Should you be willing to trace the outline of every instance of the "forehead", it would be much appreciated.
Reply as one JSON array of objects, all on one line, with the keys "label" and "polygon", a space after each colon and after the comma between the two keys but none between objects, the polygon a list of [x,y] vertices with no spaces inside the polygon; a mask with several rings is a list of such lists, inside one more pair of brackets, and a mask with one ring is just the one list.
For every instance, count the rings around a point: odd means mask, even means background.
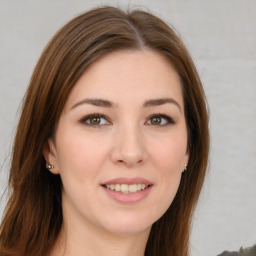
[{"label": "forehead", "polygon": [[121,104],[127,102],[131,104],[154,98],[173,97],[183,106],[182,88],[178,74],[167,59],[158,53],[151,50],[126,50],[111,53],[101,58],[95,62],[84,72],[75,85],[70,94],[66,105],[70,105],[84,98],[106,98],[118,104]]}]

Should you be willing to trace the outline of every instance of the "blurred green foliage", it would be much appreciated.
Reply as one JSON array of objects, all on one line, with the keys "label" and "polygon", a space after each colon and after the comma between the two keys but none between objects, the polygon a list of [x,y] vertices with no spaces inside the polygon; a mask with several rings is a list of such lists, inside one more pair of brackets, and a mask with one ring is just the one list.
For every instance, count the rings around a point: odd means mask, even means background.
[{"label": "blurred green foliage", "polygon": [[256,256],[256,243],[253,247],[243,248],[241,247],[239,251],[229,252],[230,251],[225,251],[217,256]]}]

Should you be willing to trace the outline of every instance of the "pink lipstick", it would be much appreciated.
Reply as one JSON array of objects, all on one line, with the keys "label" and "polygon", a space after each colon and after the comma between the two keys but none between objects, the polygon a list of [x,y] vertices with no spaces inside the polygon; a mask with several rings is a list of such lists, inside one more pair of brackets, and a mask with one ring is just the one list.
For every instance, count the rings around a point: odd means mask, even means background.
[{"label": "pink lipstick", "polygon": [[119,178],[113,179],[103,183],[102,187],[107,194],[109,196],[116,201],[120,202],[121,203],[135,203],[140,201],[147,197],[151,190],[153,185],[153,183],[143,178],[138,177],[134,178],[125,178],[121,177]]}]

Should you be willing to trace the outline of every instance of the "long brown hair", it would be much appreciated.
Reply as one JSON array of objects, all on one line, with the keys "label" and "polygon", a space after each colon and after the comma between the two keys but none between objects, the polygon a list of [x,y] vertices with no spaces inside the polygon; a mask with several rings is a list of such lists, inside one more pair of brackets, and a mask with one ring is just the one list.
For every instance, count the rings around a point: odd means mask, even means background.
[{"label": "long brown hair", "polygon": [[114,7],[102,7],[90,11],[75,18],[60,29],[46,47],[37,63],[24,99],[20,120],[17,129],[13,150],[9,181],[10,196],[4,214],[0,230],[0,256],[30,256],[34,255],[41,256],[48,255],[52,248],[60,231],[63,219],[61,197],[62,187],[60,176],[52,174],[46,169],[42,151],[47,140],[53,133],[67,98],[75,83],[91,63],[105,55],[117,50],[126,49],[140,50],[146,48],[157,52],[167,58],[179,74],[182,84],[186,120],[188,129],[188,149],[190,156],[187,171],[182,174],[180,186],[173,202],[165,214],[153,224],[146,248],[145,256],[187,256],[189,252],[189,237],[192,214],[198,199],[205,175],[207,164],[209,145],[208,116],[204,92],[196,69],[190,56],[181,40],[169,26],[160,19],[150,13],[139,10],[134,10],[126,12]]}]

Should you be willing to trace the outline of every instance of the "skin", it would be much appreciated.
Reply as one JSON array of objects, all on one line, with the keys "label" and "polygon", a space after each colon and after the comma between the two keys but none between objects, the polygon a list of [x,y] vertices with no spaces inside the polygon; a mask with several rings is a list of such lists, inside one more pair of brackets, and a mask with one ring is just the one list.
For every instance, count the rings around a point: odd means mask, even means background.
[{"label": "skin", "polygon": [[[57,243],[52,255],[57,255],[61,253],[65,255],[128,255],[143,256],[146,244],[152,224],[163,215],[173,201],[179,185],[182,173],[189,157],[187,150],[187,133],[181,85],[177,72],[164,57],[150,50],[141,51],[119,51],[103,57],[90,66],[77,82],[69,96],[59,120],[54,138],[49,139],[44,151],[46,161],[55,166],[50,171],[61,176],[63,184],[63,226]],[[127,204],[115,201],[108,195],[101,185],[105,182],[119,177],[131,178],[140,177],[149,180],[153,185],[147,197],[138,202]],[[111,102],[112,106],[95,106],[95,101],[88,102],[88,99],[101,99]],[[168,102],[157,103],[144,105],[146,101],[169,98]],[[104,117],[96,117],[96,122],[86,116],[97,113]],[[169,116],[172,121],[164,117],[158,114]],[[155,120],[151,115],[157,115]]]}]

